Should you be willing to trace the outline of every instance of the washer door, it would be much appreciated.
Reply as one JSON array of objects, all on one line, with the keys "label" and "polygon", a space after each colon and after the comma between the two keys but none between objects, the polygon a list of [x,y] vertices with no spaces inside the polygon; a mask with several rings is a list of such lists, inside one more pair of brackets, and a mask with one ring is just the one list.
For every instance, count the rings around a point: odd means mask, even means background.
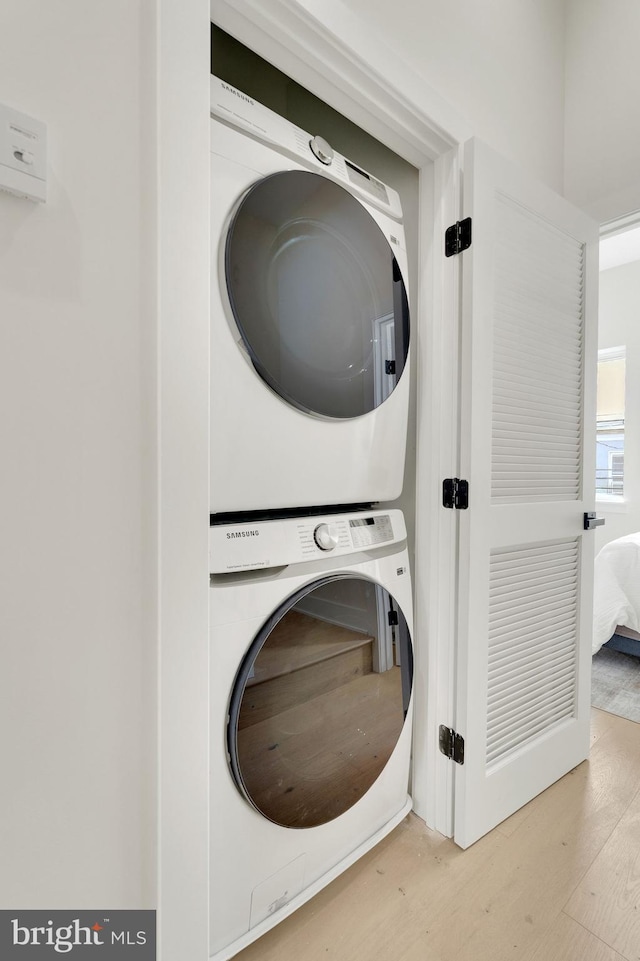
[{"label": "washer door", "polygon": [[291,405],[306,412],[333,418],[354,418],[375,409],[392,392],[404,369],[409,345],[409,316],[407,296],[401,272],[386,237],[368,212],[348,191],[319,174],[303,171],[287,171],[268,176],[251,187],[239,204],[228,231],[225,259],[227,288],[234,318],[254,366],[266,383]]},{"label": "washer door", "polygon": [[308,828],[329,822],[349,809],[371,788],[390,758],[404,726],[412,690],[413,656],[406,619],[390,594],[370,580],[353,576],[334,576],[318,580],[288,598],[258,632],[236,677],[229,710],[228,747],[234,781],[246,799],[266,818],[287,828]]}]

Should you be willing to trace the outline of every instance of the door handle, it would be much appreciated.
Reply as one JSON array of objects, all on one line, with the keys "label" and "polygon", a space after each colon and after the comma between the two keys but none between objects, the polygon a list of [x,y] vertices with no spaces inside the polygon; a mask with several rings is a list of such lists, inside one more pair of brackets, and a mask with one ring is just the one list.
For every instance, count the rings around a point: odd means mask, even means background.
[{"label": "door handle", "polygon": [[599,526],[605,526],[605,518],[598,518],[595,512],[584,512],[584,530],[592,530]]}]

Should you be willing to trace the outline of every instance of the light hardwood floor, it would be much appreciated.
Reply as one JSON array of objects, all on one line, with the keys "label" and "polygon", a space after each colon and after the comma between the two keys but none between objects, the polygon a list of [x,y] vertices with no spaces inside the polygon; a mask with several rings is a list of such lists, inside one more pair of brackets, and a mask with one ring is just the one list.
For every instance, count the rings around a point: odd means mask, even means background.
[{"label": "light hardwood floor", "polygon": [[464,852],[411,815],[375,848],[308,903],[236,957],[237,961],[390,961],[640,961],[640,725],[594,709],[591,758]]}]

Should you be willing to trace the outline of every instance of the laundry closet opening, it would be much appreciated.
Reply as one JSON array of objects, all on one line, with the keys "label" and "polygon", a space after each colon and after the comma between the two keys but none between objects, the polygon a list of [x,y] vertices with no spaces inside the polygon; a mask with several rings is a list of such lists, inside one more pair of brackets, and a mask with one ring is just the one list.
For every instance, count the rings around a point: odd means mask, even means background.
[{"label": "laundry closet opening", "polygon": [[[336,151],[398,192],[401,202],[408,264],[409,286],[408,295],[411,308],[411,337],[415,349],[417,306],[419,187],[419,171],[411,164],[216,25],[211,24],[211,73],[312,135],[322,137]],[[413,567],[415,543],[416,437],[416,366],[417,352],[414,348],[410,353],[410,389],[405,468],[402,494],[393,504],[404,512],[407,528],[410,559]]]}]

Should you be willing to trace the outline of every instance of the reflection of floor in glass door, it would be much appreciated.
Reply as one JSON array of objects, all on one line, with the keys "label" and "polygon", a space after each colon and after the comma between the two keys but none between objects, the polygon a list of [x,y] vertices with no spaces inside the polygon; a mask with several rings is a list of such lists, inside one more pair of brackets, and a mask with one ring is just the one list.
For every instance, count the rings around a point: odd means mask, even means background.
[{"label": "reflection of floor in glass door", "polygon": [[387,762],[404,724],[400,669],[396,667],[381,674],[372,672],[373,638],[293,611],[293,620],[283,626],[280,638],[270,634],[269,645],[256,661],[255,677],[246,693],[239,719],[238,752],[245,785],[260,810],[280,823],[301,827],[322,823],[341,814],[366,792]]},{"label": "reflection of floor in glass door", "polygon": [[239,722],[240,728],[272,715],[323,692],[352,680],[355,675],[369,673],[372,669],[372,636],[314,618],[295,610],[290,610],[275,627],[255,661],[253,675],[248,681]]}]

